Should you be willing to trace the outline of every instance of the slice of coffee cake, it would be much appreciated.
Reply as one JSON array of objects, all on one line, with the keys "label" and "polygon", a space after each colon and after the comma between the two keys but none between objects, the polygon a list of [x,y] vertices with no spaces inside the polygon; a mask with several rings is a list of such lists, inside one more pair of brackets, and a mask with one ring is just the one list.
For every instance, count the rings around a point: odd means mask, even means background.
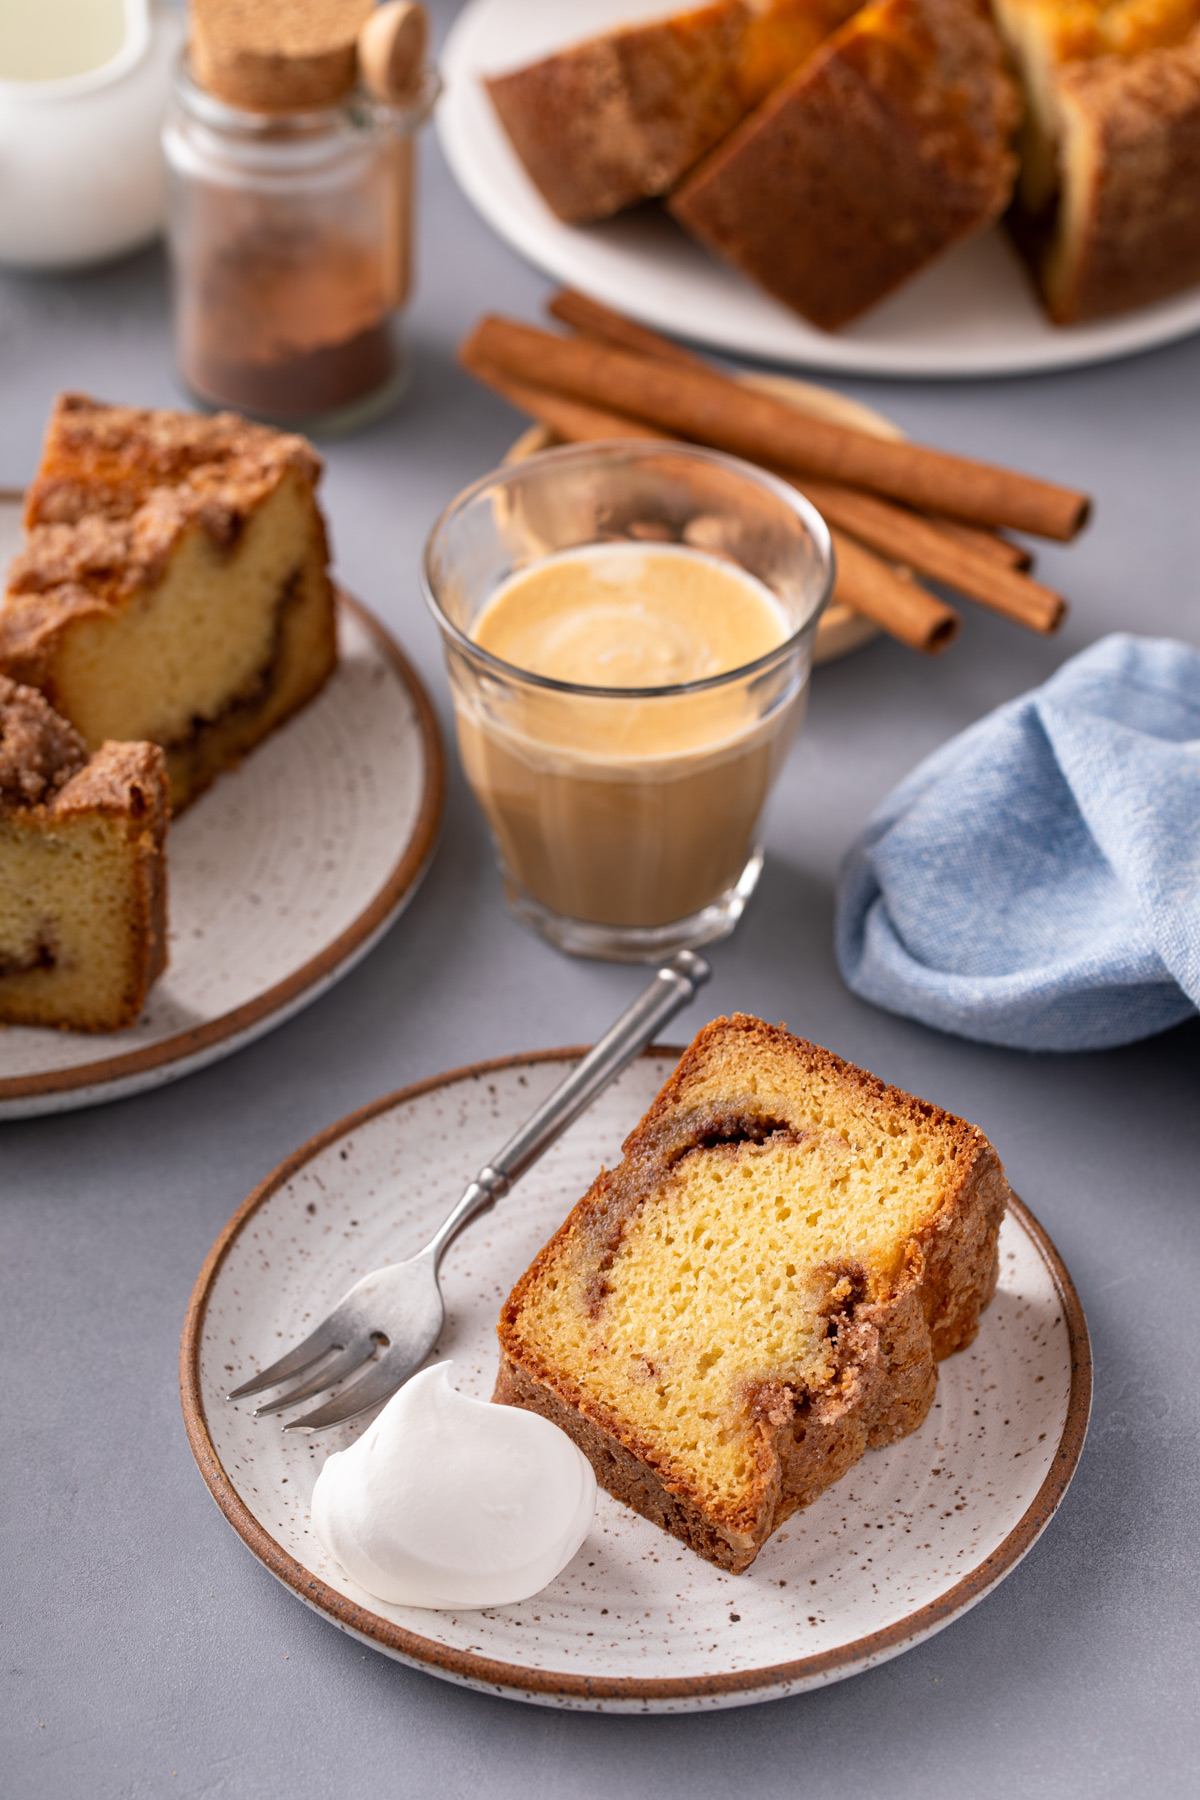
[{"label": "slice of coffee cake", "polygon": [[678,220],[708,247],[825,331],[838,330],[960,241],[981,230],[1005,210],[1017,169],[1010,143],[1021,111],[1000,40],[982,0],[871,0],[683,179],[667,203]]},{"label": "slice of coffee cake", "polygon": [[511,143],[546,202],[560,218],[575,224],[599,220],[667,191],[805,59],[853,11],[860,0],[717,0],[643,22],[632,22],[566,47],[525,67],[488,78],[484,83]]},{"label": "slice of coffee cake", "polygon": [[335,621],[324,528],[313,494],[321,463],[306,442],[224,413],[211,418],[106,405],[67,394],[54,407],[39,473],[26,498],[26,545],[13,564],[0,617],[0,671],[42,690],[94,750],[107,739],[150,740],[165,750],[173,809],[178,810],[320,690],[336,661]]},{"label": "slice of coffee cake", "polygon": [[782,1521],[838,1479],[869,1447],[888,1443],[919,1427],[934,1397],[937,1360],[970,1343],[996,1282],[998,1230],[1010,1190],[996,1154],[979,1130],[758,1019],[738,1014],[705,1027],[624,1147],[622,1164],[600,1175],[509,1296],[500,1320],[501,1363],[495,1399],[535,1410],[567,1431],[591,1459],[601,1485],[715,1563],[740,1573]]},{"label": "slice of coffee cake", "polygon": [[167,791],[162,751],[153,744],[107,742],[91,758],[80,736],[50,708],[42,694],[0,677],[0,1022],[93,1031],[114,1030],[133,1023],[166,960],[166,869]]}]

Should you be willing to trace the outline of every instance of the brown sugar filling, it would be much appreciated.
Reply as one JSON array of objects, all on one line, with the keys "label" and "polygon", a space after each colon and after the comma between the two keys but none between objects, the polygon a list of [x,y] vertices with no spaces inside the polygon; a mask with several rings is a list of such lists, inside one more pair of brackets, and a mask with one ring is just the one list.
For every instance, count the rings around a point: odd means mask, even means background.
[{"label": "brown sugar filling", "polygon": [[0,952],[0,980],[30,973],[36,970],[53,970],[57,963],[56,949],[47,936],[40,934],[28,950],[21,952]]},{"label": "brown sugar filling", "polygon": [[202,751],[208,739],[225,730],[236,717],[250,715],[262,706],[273,690],[283,664],[285,632],[288,616],[301,601],[303,570],[297,567],[284,582],[274,605],[274,617],[270,645],[266,658],[240,692],[230,698],[220,710],[208,717],[193,717],[189,730],[162,746],[168,755]]}]

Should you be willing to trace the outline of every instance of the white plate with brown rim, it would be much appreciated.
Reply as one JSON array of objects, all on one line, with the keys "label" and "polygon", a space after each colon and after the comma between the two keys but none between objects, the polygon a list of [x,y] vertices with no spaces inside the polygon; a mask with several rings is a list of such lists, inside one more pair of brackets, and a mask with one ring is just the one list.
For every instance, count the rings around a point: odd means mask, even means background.
[{"label": "white plate with brown rim", "polygon": [[956,246],[839,333],[821,331],[695,242],[657,205],[641,206],[595,225],[567,225],[554,215],[526,173],[491,106],[482,77],[515,69],[593,34],[679,9],[662,0],[470,0],[457,16],[439,59],[445,88],[435,116],[441,145],[460,187],[485,221],[522,256],[555,279],[659,329],[729,352],[786,366],[898,377],[964,378],[1021,374],[1094,364],[1174,341],[1200,330],[1200,286],[1131,312],[1072,326],[1054,326],[1042,310],[1021,260],[1000,224]]},{"label": "white plate with brown rim", "polygon": [[[1020,1202],[1001,1227],[1001,1282],[974,1345],[941,1364],[936,1404],[918,1433],[866,1456],[842,1480],[773,1537],[744,1576],[718,1570],[604,1493],[582,1551],[549,1587],[523,1604],[454,1613],[389,1606],[361,1591],[323,1552],[308,1523],[311,1492],[321,1462],[364,1429],[362,1420],[310,1439],[283,1435],[278,1419],[253,1420],[254,1401],[227,1403],[225,1393],[311,1327],[359,1276],[423,1244],[471,1176],[581,1053],[559,1049],[479,1064],[417,1084],[355,1113],[296,1150],[245,1202],[216,1242],[192,1294],[181,1345],[181,1391],[188,1437],[207,1486],[242,1541],[300,1600],[365,1645],[452,1682],[526,1702],[585,1710],[680,1713],[753,1703],[823,1685],[883,1662],[941,1629],[984,1597],[1027,1554],[1060,1503],[1081,1453],[1092,1390],[1088,1338],[1080,1302],[1052,1243]],[[448,1321],[431,1360],[453,1359],[456,1385],[479,1398],[489,1397],[496,1372],[495,1323],[505,1294],[604,1163],[613,1166],[622,1140],[672,1068],[680,1051],[658,1047],[633,1064],[496,1209],[469,1228],[448,1251],[441,1271]]]},{"label": "white plate with brown rim", "polygon": [[[210,789],[171,826],[168,839],[169,963],[135,1025],[103,1035],[0,1026],[0,1120],[66,1110],[113,1100],[165,1084],[238,1050],[309,1004],[365,956],[414,895],[432,854],[442,810],[443,756],[436,720],[418,676],[384,628],[358,602],[339,594],[339,666],[319,697]],[[20,541],[20,494],[0,492],[0,566],[4,566]]]}]

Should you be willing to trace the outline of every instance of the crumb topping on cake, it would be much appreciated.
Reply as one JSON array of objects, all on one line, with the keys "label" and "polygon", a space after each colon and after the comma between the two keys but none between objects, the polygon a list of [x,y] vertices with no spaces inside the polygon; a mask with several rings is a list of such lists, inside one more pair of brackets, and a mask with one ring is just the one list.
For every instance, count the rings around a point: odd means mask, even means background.
[{"label": "crumb topping on cake", "polygon": [[228,412],[211,417],[102,404],[79,394],[58,397],[49,425],[40,474],[28,491],[25,518],[28,542],[9,570],[9,595],[41,595],[48,610],[117,604],[137,587],[157,581],[184,530],[196,523],[219,549],[232,549],[248,516],[290,467],[312,483],[321,469],[319,460],[304,439],[256,425]]},{"label": "crumb topping on cake", "polygon": [[160,804],[159,791],[163,783],[164,754],[156,744],[137,741],[109,741],[101,746],[84,768],[70,778],[54,800],[55,815],[61,817],[77,812],[121,813],[135,819],[148,813]]},{"label": "crumb topping on cake", "polygon": [[1018,165],[1008,145],[1021,109],[996,30],[978,0],[871,0],[686,177],[667,204],[686,229],[824,330],[837,330],[963,237],[981,230],[1006,208]]},{"label": "crumb topping on cake", "polygon": [[41,698],[6,681],[0,684],[0,763],[7,774],[11,750],[44,782],[41,804],[0,805],[0,1023],[91,1032],[120,1030],[134,1023],[167,959],[167,880],[165,843],[170,808],[163,751],[149,742],[105,743],[88,759],[84,744]]},{"label": "crumb topping on cake", "polygon": [[88,762],[88,752],[84,741],[71,725],[52,709],[41,693],[0,676],[0,812],[39,805],[53,798]]}]

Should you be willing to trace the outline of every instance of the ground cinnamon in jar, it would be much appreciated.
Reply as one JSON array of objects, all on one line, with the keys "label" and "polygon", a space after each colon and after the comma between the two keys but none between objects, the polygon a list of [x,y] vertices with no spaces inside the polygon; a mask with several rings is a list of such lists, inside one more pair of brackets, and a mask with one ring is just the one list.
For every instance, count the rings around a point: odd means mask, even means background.
[{"label": "ground cinnamon in jar", "polygon": [[[207,90],[186,70],[180,72],[164,137],[170,180],[176,353],[182,381],[202,404],[236,409],[273,422],[311,430],[349,428],[385,409],[403,386],[403,365],[396,325],[410,286],[414,131],[427,115],[436,91],[436,76],[424,70],[404,106],[387,105],[354,88],[328,104],[296,110],[252,110]],[[253,59],[222,63],[211,55],[193,55],[201,70],[255,99],[280,91],[278,60],[262,59],[266,75],[254,86]],[[303,82],[281,91],[313,94],[312,67],[306,64]]]}]

